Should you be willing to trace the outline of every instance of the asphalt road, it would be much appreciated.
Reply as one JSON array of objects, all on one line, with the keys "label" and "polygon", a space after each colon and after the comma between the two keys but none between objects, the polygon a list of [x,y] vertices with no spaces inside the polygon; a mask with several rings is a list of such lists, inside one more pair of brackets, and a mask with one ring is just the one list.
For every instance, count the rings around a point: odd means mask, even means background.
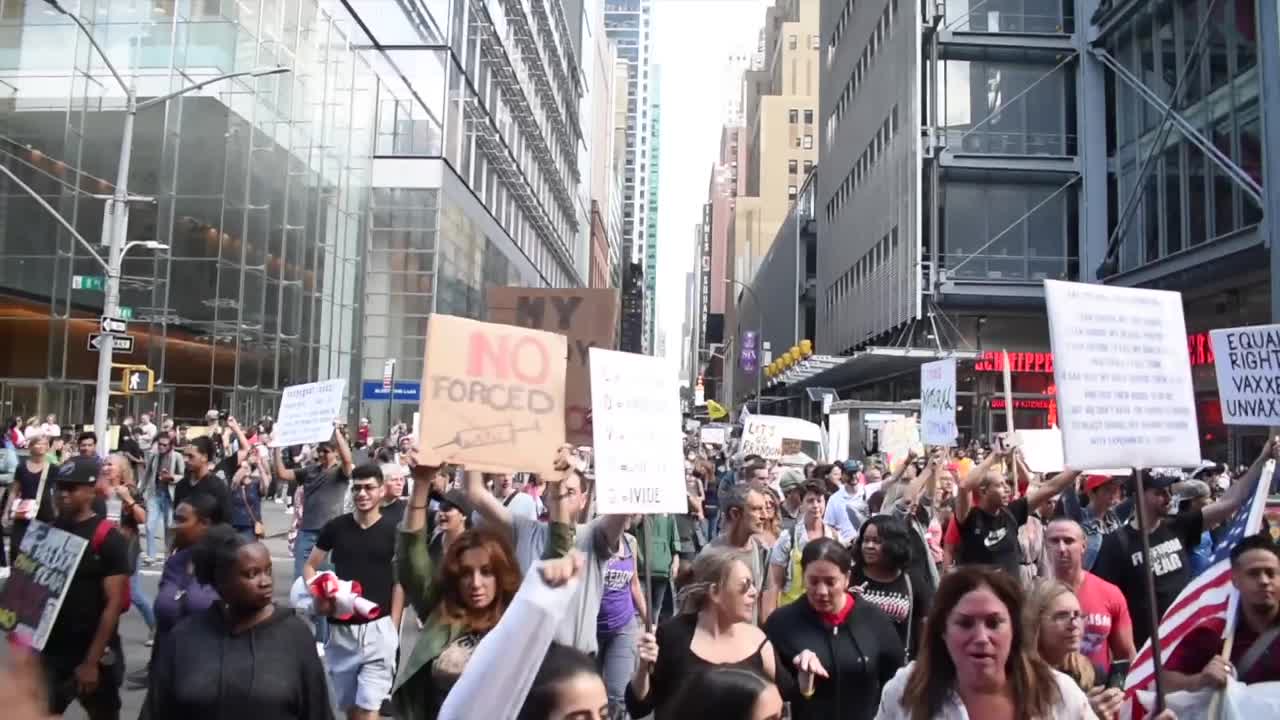
[{"label": "asphalt road", "polygon": [[[284,512],[284,506],[273,503],[264,503],[263,514],[268,534],[266,542],[273,560],[274,593],[278,604],[287,606],[289,589],[293,579],[293,561],[288,549],[286,534],[293,517]],[[144,645],[149,635],[145,622],[135,606],[121,619],[120,629],[126,660],[126,667],[129,672],[146,665],[151,649]],[[122,689],[123,709],[121,715],[122,720],[132,720],[138,716],[146,694],[146,690],[129,690],[127,685]],[[154,599],[161,573],[159,564],[142,570],[144,587],[147,594]],[[77,704],[73,704],[64,717],[76,720],[87,720],[87,716]],[[8,643],[0,643],[0,657],[7,663]]]}]

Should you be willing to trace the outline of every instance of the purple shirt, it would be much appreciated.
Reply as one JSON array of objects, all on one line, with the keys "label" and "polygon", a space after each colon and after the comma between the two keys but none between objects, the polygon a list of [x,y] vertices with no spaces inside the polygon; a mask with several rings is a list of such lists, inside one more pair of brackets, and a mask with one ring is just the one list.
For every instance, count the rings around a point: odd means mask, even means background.
[{"label": "purple shirt", "polygon": [[609,560],[604,573],[603,591],[597,625],[597,633],[615,633],[624,629],[637,613],[631,591],[632,580],[636,572],[636,562],[629,540],[624,536],[621,540],[622,557],[613,557]]},{"label": "purple shirt", "polygon": [[188,548],[177,551],[165,561],[154,606],[157,629],[157,635],[163,635],[172,629],[182,619],[205,611],[220,599],[216,591],[212,587],[200,584],[189,570],[191,550]]}]

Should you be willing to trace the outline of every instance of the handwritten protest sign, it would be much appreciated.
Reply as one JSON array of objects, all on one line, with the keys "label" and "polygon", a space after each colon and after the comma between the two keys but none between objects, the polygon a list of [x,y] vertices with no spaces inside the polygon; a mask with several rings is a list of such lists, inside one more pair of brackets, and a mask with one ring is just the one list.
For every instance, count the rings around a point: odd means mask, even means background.
[{"label": "handwritten protest sign", "polygon": [[516,287],[493,287],[486,291],[488,321],[557,333],[567,337],[567,368],[565,378],[565,431],[567,441],[576,445],[589,445],[593,439],[589,361],[591,348],[614,349],[620,303],[618,291],[613,289],[543,289]]},{"label": "handwritten protest sign", "polygon": [[1045,292],[1054,362],[1054,371],[1066,465],[1077,470],[1122,467],[1193,466],[1200,462],[1198,433],[1181,295],[1173,292],[1045,280]]},{"label": "handwritten protest sign", "polygon": [[700,441],[705,444],[724,445],[726,441],[726,428],[719,426],[703,426],[700,430]]},{"label": "handwritten protest sign", "polygon": [[740,452],[742,456],[757,455],[765,459],[778,459],[781,455],[783,437],[781,428],[763,418],[755,416],[748,416],[744,422],[744,426],[740,444]]},{"label": "handwritten protest sign", "polygon": [[958,434],[956,419],[956,362],[954,357],[942,360],[923,364],[921,368],[921,433],[924,444],[942,446],[955,446]]},{"label": "handwritten protest sign", "polygon": [[566,441],[563,419],[567,339],[562,335],[501,324],[483,322],[435,313],[429,318],[420,407],[419,462],[434,465],[452,462],[465,464],[469,470],[496,472],[528,471],[552,474],[556,449]]},{"label": "handwritten protest sign", "polygon": [[291,386],[283,391],[278,415],[270,447],[285,447],[331,440],[334,430],[334,421],[338,418],[347,387],[346,379],[333,379],[323,381]]},{"label": "handwritten protest sign", "polygon": [[85,539],[51,526],[38,520],[32,520],[24,535],[9,578],[0,594],[0,631],[11,633],[22,642],[37,650],[43,649],[57,617],[81,557],[88,543]]},{"label": "handwritten protest sign", "polygon": [[1271,426],[1280,425],[1280,324],[1213,330],[1210,334],[1215,363],[1222,413],[1225,424]]},{"label": "handwritten protest sign", "polygon": [[923,456],[924,449],[921,437],[919,423],[915,417],[904,417],[891,420],[882,424],[879,433],[879,447],[891,472],[896,472],[906,459],[909,453],[913,451],[918,455]]},{"label": "handwritten protest sign", "polygon": [[598,511],[604,514],[653,513],[682,513],[687,511],[679,389],[675,367],[662,358],[593,348],[589,350],[591,366],[591,399],[594,410],[594,438]]}]

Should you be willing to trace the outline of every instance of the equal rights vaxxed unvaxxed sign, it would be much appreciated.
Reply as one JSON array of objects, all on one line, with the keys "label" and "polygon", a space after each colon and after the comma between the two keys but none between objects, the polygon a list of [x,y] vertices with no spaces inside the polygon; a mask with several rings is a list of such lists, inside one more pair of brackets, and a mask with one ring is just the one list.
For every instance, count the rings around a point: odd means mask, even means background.
[{"label": "equal rights vaxxed unvaxxed sign", "polygon": [[1218,384],[1222,415],[1226,424],[1239,425],[1280,426],[1280,324],[1211,330],[1210,335]]}]

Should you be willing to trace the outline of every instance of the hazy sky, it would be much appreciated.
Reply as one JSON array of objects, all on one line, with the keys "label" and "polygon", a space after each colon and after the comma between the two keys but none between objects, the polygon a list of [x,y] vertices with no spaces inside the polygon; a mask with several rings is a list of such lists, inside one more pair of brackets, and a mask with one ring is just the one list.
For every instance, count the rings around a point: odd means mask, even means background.
[{"label": "hazy sky", "polygon": [[711,166],[717,155],[720,130],[730,89],[724,81],[726,61],[732,51],[755,47],[766,9],[772,4],[766,0],[655,0],[653,38],[654,64],[661,66],[660,95],[661,108],[658,237],[657,319],[659,331],[665,332],[667,357],[678,364],[686,289],[685,276],[694,263],[694,231],[706,199]]}]

